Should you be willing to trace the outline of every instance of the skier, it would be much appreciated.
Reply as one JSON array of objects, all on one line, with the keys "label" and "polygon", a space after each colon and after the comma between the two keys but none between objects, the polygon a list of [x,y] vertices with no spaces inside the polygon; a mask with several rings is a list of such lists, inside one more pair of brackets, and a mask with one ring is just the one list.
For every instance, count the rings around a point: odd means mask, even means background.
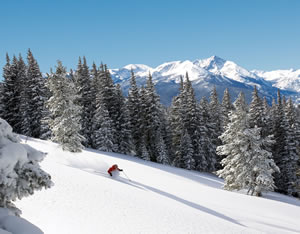
[{"label": "skier", "polygon": [[123,171],[123,169],[120,169],[117,164],[112,165],[110,168],[109,168],[107,172],[109,172],[107,173],[111,175],[109,176],[112,176],[112,172],[116,170],[121,171]]}]

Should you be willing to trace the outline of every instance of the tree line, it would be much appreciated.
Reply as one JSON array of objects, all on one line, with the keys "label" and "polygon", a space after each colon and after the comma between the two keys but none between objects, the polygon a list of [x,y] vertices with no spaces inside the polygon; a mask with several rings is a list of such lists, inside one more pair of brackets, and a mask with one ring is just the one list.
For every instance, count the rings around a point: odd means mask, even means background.
[{"label": "tree line", "polygon": [[204,97],[198,102],[195,97],[194,89],[187,73],[181,79],[178,95],[173,98],[171,106],[166,107],[161,104],[150,72],[145,86],[137,87],[135,74],[131,70],[130,85],[127,98],[123,95],[120,85],[114,83],[106,64],[100,64],[99,68],[94,62],[90,69],[85,57],[79,59],[76,71],[68,71],[59,60],[55,68],[44,78],[36,60],[28,49],[26,65],[21,55],[10,59],[7,54],[3,74],[4,81],[1,85],[0,113],[2,117],[12,126],[15,132],[36,138],[49,139],[60,144],[64,150],[79,152],[86,147],[108,152],[113,152],[131,155],[146,160],[187,169],[215,173],[225,180],[225,189],[232,190],[247,189],[250,194],[260,196],[263,191],[276,191],[290,195],[299,196],[299,155],[300,139],[299,108],[295,107],[291,99],[286,100],[278,91],[277,99],[270,107],[265,98],[261,99],[255,86],[253,92],[252,101],[248,106],[242,92],[233,104],[227,88],[220,103],[215,87],[211,92],[209,100]]}]

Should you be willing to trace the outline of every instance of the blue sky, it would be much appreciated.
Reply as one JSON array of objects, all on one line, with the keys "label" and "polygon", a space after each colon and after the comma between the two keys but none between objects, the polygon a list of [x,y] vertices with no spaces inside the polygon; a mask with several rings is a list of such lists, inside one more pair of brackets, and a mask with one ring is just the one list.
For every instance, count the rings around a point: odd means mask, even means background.
[{"label": "blue sky", "polygon": [[8,52],[10,56],[21,53],[25,58],[28,47],[32,50],[43,72],[48,72],[50,68],[55,66],[57,58],[62,60],[63,64],[69,68],[76,68],[78,57],[85,55],[89,64],[94,61],[98,64],[102,61],[112,68],[116,68],[135,63],[145,64],[154,67],[164,62],[178,60],[192,60],[205,58],[215,55],[235,62],[249,70],[254,69],[266,70],[279,69],[300,68],[300,0],[200,0],[147,0],[118,0],[86,0],[82,1],[70,0],[9,0],[0,2],[0,74],[5,61],[5,53]]}]

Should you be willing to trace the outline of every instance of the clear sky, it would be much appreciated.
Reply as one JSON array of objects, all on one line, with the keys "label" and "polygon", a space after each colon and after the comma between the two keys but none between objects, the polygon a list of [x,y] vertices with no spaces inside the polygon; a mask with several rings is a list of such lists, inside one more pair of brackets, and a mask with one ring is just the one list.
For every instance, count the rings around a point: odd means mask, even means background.
[{"label": "clear sky", "polygon": [[100,0],[2,0],[0,4],[0,75],[5,61],[6,51],[10,56],[21,53],[25,58],[28,47],[32,50],[43,72],[48,72],[50,68],[55,66],[57,58],[62,60],[63,64],[69,68],[76,68],[78,57],[85,55],[89,65],[94,61],[98,64],[102,61],[112,68],[117,68],[134,63],[144,64],[154,67],[164,62],[187,59],[192,60],[205,58],[215,55],[235,62],[249,70],[253,69],[268,70],[279,69],[300,68],[300,0],[108,0],[104,1]]}]

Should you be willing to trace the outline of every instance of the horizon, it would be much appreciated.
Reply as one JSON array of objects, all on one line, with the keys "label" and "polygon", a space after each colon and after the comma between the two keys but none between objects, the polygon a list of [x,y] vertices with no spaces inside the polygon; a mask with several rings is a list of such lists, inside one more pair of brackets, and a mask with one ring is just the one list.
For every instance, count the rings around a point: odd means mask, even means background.
[{"label": "horizon", "polygon": [[57,60],[61,60],[68,70],[77,68],[78,57],[86,57],[89,67],[94,62],[98,65],[102,62],[108,65],[110,69],[120,68],[130,64],[144,64],[154,68],[165,62],[204,59],[214,55],[233,62],[250,71],[255,69],[266,71],[277,70],[300,69],[300,49],[299,45],[300,33],[299,25],[300,19],[298,12],[300,8],[300,2],[296,0],[283,1],[279,0],[275,2],[271,0],[244,2],[233,0],[226,1],[216,0],[210,2],[190,0],[183,3],[166,0],[162,2],[155,0],[145,4],[136,0],[105,2],[92,0],[84,1],[62,1],[41,2],[37,0],[29,1],[11,1],[2,3],[0,10],[0,21],[2,31],[0,39],[0,74],[2,79],[2,69],[5,63],[6,52],[11,57],[20,53],[25,58],[29,47],[38,62],[42,73],[50,72],[50,68],[54,68]]}]

